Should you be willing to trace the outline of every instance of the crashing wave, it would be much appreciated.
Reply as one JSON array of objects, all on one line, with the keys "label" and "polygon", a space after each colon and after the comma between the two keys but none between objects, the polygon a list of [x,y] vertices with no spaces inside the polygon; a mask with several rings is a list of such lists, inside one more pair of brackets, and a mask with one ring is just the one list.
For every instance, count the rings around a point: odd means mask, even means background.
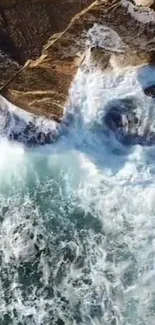
[{"label": "crashing wave", "polygon": [[25,144],[29,146],[48,144],[53,143],[58,138],[59,130],[59,124],[54,121],[51,121],[43,117],[36,117],[16,107],[11,104],[6,100],[0,96],[0,135],[5,137],[11,141],[17,141]]}]

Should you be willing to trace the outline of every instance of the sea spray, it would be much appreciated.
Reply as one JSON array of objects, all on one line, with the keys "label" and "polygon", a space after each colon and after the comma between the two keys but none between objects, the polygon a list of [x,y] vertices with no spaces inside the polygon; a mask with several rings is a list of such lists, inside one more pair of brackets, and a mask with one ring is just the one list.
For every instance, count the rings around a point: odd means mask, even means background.
[{"label": "sea spray", "polygon": [[[153,107],[153,99],[147,98],[143,92],[143,87],[151,84],[155,73],[152,69],[147,67],[140,71],[134,68],[104,74],[99,69],[79,70],[70,93],[70,101],[66,110],[65,123],[69,122],[67,131],[55,143],[42,147],[28,148],[22,144],[10,142],[3,136],[0,142],[0,269],[0,324],[31,325],[68,325],[77,324],[88,325],[92,324],[127,325],[154,324],[155,310],[154,306],[155,292],[154,282],[155,254],[155,209],[154,205],[155,191],[154,145],[123,145],[105,124],[104,119],[110,101],[133,96],[142,102],[138,113],[145,117],[146,108]],[[153,116],[148,118],[150,123],[154,123]],[[6,104],[9,109],[11,104]]]}]

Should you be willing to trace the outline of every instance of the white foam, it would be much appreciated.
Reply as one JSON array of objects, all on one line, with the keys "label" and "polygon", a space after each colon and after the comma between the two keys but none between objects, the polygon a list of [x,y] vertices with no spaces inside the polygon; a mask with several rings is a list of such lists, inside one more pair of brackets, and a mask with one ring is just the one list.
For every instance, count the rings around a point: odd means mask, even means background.
[{"label": "white foam", "polygon": [[[41,144],[42,138],[38,139],[38,135],[40,134],[43,136],[49,135],[51,142],[57,138],[59,132],[60,126],[56,121],[50,120],[42,116],[35,117],[34,115],[23,110],[14,105],[10,104],[6,99],[0,96],[0,114],[1,118],[0,125],[0,134],[6,136],[10,139],[12,137],[16,139],[20,142],[27,143],[31,142],[31,138],[36,144]],[[42,141],[45,142],[47,141]]]},{"label": "white foam", "polygon": [[117,33],[113,30],[109,28],[106,26],[95,23],[93,27],[89,29],[87,36],[87,45],[90,46],[98,46],[107,50],[110,50],[116,52],[122,52],[124,47],[124,45],[121,39]]},{"label": "white foam", "polygon": [[140,7],[136,6],[129,0],[121,0],[123,6],[127,7],[128,11],[131,15],[133,17],[138,21],[144,24],[151,23],[155,23],[155,14],[154,10],[149,9],[151,8],[145,7]]},{"label": "white foam", "polygon": [[[56,325],[58,318],[67,325],[80,323],[84,325],[118,324],[123,325],[143,324],[154,325],[154,296],[155,292],[154,281],[155,259],[155,208],[154,204],[155,196],[154,184],[155,180],[154,155],[154,146],[150,147],[136,146],[125,148],[112,137],[105,135],[102,131],[103,127],[102,117],[109,101],[122,97],[135,96],[141,103],[141,112],[145,117],[145,110],[154,104],[154,100],[146,97],[141,89],[154,81],[155,73],[154,69],[148,67],[118,71],[104,75],[99,69],[95,71],[92,66],[89,71],[79,70],[70,93],[69,113],[73,114],[73,119],[68,133],[52,146],[28,150],[21,145],[12,145],[3,140],[0,143],[0,212],[2,216],[0,231],[1,261],[0,291],[1,299],[1,313],[3,317],[7,312],[13,320],[23,323],[39,325],[52,323]],[[8,289],[10,293],[9,304],[5,298],[6,292],[3,272],[9,279]],[[28,277],[24,272],[30,273]]]},{"label": "white foam", "polygon": [[[35,118],[35,123],[39,124],[38,125],[42,123],[44,126],[45,124],[45,128],[48,127],[49,129],[49,127],[53,129],[54,128],[58,125],[57,124],[55,121],[51,120],[49,120],[43,117],[44,116],[38,116],[36,119],[34,115],[26,111],[21,109],[14,105],[8,102],[4,97],[0,96],[0,107],[3,112],[8,111],[12,114],[14,113],[18,118],[19,116],[21,123],[23,119],[23,121],[28,124],[29,120],[30,121],[34,122],[33,121]],[[21,124],[21,131],[22,129],[22,122]]]}]

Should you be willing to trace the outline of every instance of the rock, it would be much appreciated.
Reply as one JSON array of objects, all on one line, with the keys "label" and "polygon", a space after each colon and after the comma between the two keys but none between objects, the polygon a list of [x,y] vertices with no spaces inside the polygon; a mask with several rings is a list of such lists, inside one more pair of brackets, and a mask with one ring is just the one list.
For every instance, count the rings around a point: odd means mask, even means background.
[{"label": "rock", "polygon": [[[31,9],[27,10],[27,1],[22,1],[22,6],[19,0],[14,1],[14,4],[5,11],[10,1],[4,0],[0,6],[3,7],[3,11],[7,17],[9,35],[15,47],[12,56],[16,54],[15,48],[20,47],[22,55],[21,59],[17,57],[18,62],[31,58],[20,71],[20,67],[15,76],[6,84],[1,88],[1,94],[13,103],[30,112],[61,120],[63,113],[63,109],[68,97],[68,91],[80,64],[84,64],[85,53],[88,47],[92,48],[90,55],[90,59],[95,63],[105,68],[117,66],[117,62],[124,67],[128,65],[143,65],[149,63],[154,64],[155,58],[155,52],[152,50],[155,44],[154,37],[155,17],[150,15],[155,13],[150,9],[151,14],[147,10],[147,19],[142,20],[143,9],[136,9],[134,12],[134,5],[127,0],[122,1],[118,0],[107,1],[103,0],[94,1],[91,5],[74,16],[68,26],[62,33],[58,31],[63,29],[73,14],[92,1],[73,1],[71,11],[68,12],[66,18],[66,11],[71,5],[71,0],[59,1],[61,2],[46,0],[32,0],[28,2]],[[19,34],[22,29],[22,36],[19,42],[19,37],[11,36],[14,29],[11,20],[11,12],[15,14],[16,9],[21,15],[23,23],[19,22],[17,18],[15,19],[17,28],[15,35]],[[35,10],[36,10],[35,27],[33,24],[33,20]],[[54,9],[55,16],[54,21],[50,20],[53,14]],[[27,18],[31,22],[28,29]],[[3,17],[3,23],[5,27],[5,17]],[[57,18],[57,23],[55,26],[56,16]],[[55,31],[60,33],[53,34]],[[81,4],[77,6],[77,2]],[[28,15],[32,10],[32,14]]]},{"label": "rock", "polygon": [[116,139],[124,145],[134,145],[151,146],[155,144],[155,134],[154,121],[151,121],[151,123],[146,124],[146,120],[141,117],[138,112],[138,109],[141,103],[137,101],[137,98],[130,98],[118,99],[110,101],[105,109],[106,113],[103,119],[103,124],[115,135]]},{"label": "rock", "polygon": [[6,55],[4,55],[1,51],[0,54],[0,77],[1,75],[0,82],[0,87],[4,86],[4,85],[10,78],[10,76],[14,76],[20,69],[21,67],[16,61],[12,60]]},{"label": "rock", "polygon": [[29,59],[33,59],[39,57],[41,54],[42,48],[46,43],[48,39],[52,34],[63,31],[66,28],[72,17],[81,10],[88,6],[94,0],[77,0],[79,1],[71,0],[28,0],[0,0],[0,49],[18,62],[23,64]]},{"label": "rock", "polygon": [[[46,43],[50,36],[57,32],[63,31],[67,26],[71,19],[75,14],[89,5],[94,0],[80,0],[76,1],[72,0],[61,0],[57,1],[45,0],[22,0],[2,0],[0,4],[0,50],[2,51],[4,56],[8,55],[10,59],[10,66],[3,65],[3,72],[1,76],[0,86],[4,86],[6,82],[13,78],[16,73],[20,70],[22,65],[29,59],[34,59],[40,56],[43,47]],[[21,92],[13,96],[13,102],[15,102],[18,97],[17,104],[26,109],[35,113],[43,114],[49,117],[59,119],[63,111],[63,104],[66,98],[64,94],[60,94],[52,90],[52,83],[49,87],[51,77],[55,68],[54,63],[52,65],[50,70],[47,74],[43,63],[43,65],[39,67],[39,62],[36,68],[28,72],[28,78],[34,79],[30,84],[37,82],[38,84],[35,90],[35,94],[33,91],[26,93],[23,84],[24,93]],[[40,77],[36,80],[39,71],[42,80],[40,84]],[[51,100],[53,100],[52,108],[51,105]],[[16,65],[14,64],[14,60],[16,60]],[[55,35],[56,39],[59,35]],[[40,87],[42,83],[44,87]],[[34,109],[30,109],[32,105]],[[56,78],[53,75],[53,80]],[[31,91],[31,85],[29,89]],[[48,85],[46,89],[46,84]]]},{"label": "rock", "polygon": [[154,98],[155,98],[155,85],[152,85],[144,89],[144,93],[148,96]]}]

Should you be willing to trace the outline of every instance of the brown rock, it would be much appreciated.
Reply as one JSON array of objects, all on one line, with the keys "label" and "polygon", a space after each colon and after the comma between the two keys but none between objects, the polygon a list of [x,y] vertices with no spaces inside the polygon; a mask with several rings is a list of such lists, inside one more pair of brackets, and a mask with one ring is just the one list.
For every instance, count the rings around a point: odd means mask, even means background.
[{"label": "brown rock", "polygon": [[[119,62],[120,66],[135,65],[141,65],[149,62],[154,63],[155,54],[152,50],[154,46],[154,29],[155,21],[150,18],[150,22],[141,22],[141,16],[142,10],[136,12],[136,16],[130,11],[131,7],[127,5],[129,1],[110,0],[97,0],[86,9],[76,15],[65,30],[61,33],[55,34],[49,38],[45,46],[43,47],[42,54],[38,59],[29,61],[23,69],[6,85],[1,89],[1,93],[12,102],[25,109],[32,112],[45,115],[52,118],[55,116],[60,119],[63,113],[63,108],[68,96],[68,90],[76,72],[85,55],[86,45],[86,40],[92,48],[91,57],[94,62],[98,63],[104,68]],[[37,36],[40,41],[38,49],[43,45],[43,36]],[[38,0],[30,2],[40,4],[44,1]],[[26,43],[32,42],[32,37],[28,37]],[[39,55],[34,53],[30,52],[29,57]],[[50,1],[46,0],[48,6]],[[114,53],[110,60],[111,53]],[[29,50],[33,47],[29,45]],[[34,42],[34,51],[36,46]],[[18,32],[21,30],[19,26]]]},{"label": "brown rock", "polygon": [[15,59],[20,63],[24,63],[29,59],[37,58],[41,54],[42,48],[52,34],[62,31],[66,28],[72,17],[81,10],[89,5],[94,0],[24,0],[0,0],[0,49]]}]

